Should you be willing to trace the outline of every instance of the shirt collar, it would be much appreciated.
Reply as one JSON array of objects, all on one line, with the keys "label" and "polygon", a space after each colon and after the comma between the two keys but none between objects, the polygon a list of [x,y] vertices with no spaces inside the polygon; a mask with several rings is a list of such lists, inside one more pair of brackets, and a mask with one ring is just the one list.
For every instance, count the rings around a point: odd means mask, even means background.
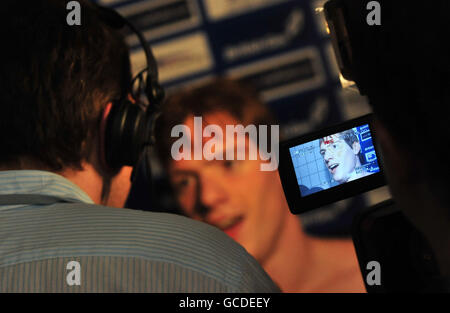
[{"label": "shirt collar", "polygon": [[51,172],[34,170],[14,170],[12,171],[0,171],[0,195],[15,194],[46,195],[56,197],[68,202],[79,202],[92,204],[94,203],[88,195],[77,186],[62,176]]}]

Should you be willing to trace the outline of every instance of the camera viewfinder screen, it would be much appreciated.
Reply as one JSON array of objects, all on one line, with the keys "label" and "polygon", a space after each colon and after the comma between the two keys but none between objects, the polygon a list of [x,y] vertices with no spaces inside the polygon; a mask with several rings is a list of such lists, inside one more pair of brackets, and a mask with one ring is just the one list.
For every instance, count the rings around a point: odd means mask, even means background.
[{"label": "camera viewfinder screen", "polygon": [[352,181],[374,174],[380,171],[375,150],[373,143],[369,125],[365,124],[351,129],[323,137],[310,142],[293,147],[289,149],[300,191],[301,196],[303,197]]}]

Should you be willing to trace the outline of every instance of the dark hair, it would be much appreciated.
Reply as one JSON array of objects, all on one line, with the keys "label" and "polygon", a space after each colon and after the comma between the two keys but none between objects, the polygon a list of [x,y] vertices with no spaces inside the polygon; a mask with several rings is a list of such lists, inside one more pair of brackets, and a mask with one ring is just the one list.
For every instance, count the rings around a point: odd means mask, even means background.
[{"label": "dark hair", "polygon": [[[352,149],[353,149],[353,143],[357,142],[358,144],[359,142],[359,140],[357,136],[353,130],[351,129],[338,133],[339,134],[339,138],[344,140],[348,146]],[[361,164],[365,163],[365,160],[361,150],[360,150],[357,155],[361,163]],[[319,141],[319,146],[321,145],[324,140],[322,139],[324,138],[320,138]]]},{"label": "dark hair", "polygon": [[128,49],[121,35],[100,19],[96,8],[88,0],[80,0],[81,8],[81,26],[68,26],[66,19],[69,12],[66,8],[67,1],[57,0],[36,0],[24,2],[13,0],[2,1],[2,18],[0,22],[0,37],[2,41],[0,75],[0,142],[2,149],[0,156],[0,164],[16,167],[22,158],[28,159],[50,170],[60,170],[67,167],[81,168],[81,162],[88,158],[93,148],[101,112],[108,102],[125,94],[130,85],[131,77]]},{"label": "dark hair", "polygon": [[[351,130],[348,130],[338,133],[339,134],[339,138],[343,139],[348,145],[351,148],[353,148],[353,144],[354,142],[358,142],[359,144],[359,140],[354,131],[350,129]],[[319,141],[319,145],[322,144],[323,140],[323,138],[320,138]]]},{"label": "dark hair", "polygon": [[413,4],[409,1],[401,0],[380,0],[382,11],[382,26],[368,26],[364,23],[354,28],[361,32],[359,42],[354,43],[359,53],[355,55],[358,72],[362,74],[367,84],[367,97],[377,117],[387,128],[398,145],[411,156],[414,162],[419,162],[415,167],[418,179],[426,180],[432,191],[442,199],[447,199],[448,179],[450,164],[442,161],[442,152],[449,146],[446,140],[450,135],[449,119],[450,109],[450,45],[446,42],[450,36],[450,27],[448,23],[448,15],[450,11],[450,0],[423,1]]},{"label": "dark hair", "polygon": [[258,128],[259,125],[265,125],[274,124],[275,120],[269,110],[262,102],[253,88],[241,82],[223,78],[217,78],[210,82],[197,88],[193,88],[180,91],[169,97],[163,106],[163,112],[156,125],[156,146],[159,159],[164,167],[168,166],[171,154],[170,153],[172,144],[178,138],[171,138],[171,129],[176,125],[183,124],[188,116],[204,116],[205,114],[219,112],[228,112],[245,126],[249,124],[253,124]]}]

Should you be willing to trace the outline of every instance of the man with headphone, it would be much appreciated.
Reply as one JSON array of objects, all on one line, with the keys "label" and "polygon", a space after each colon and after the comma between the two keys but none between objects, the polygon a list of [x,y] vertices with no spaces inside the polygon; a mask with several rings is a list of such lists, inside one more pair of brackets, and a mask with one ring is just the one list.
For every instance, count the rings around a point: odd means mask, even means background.
[{"label": "man with headphone", "polygon": [[[143,156],[146,146],[151,143],[152,123],[164,94],[158,84],[155,61],[141,34],[129,23],[112,10],[98,7],[86,0],[80,1],[82,10],[82,26],[69,26],[66,22],[66,0],[36,0],[23,3],[13,0],[2,1],[2,16],[0,30],[3,46],[0,53],[0,199],[0,292],[262,292],[279,291],[254,259],[240,246],[217,229],[183,217],[121,209],[128,194],[132,169]],[[130,27],[139,37],[146,53],[148,66],[146,76],[141,73],[133,81],[131,77],[128,49],[118,31],[123,27]],[[143,94],[150,102],[145,109],[141,102]]]}]

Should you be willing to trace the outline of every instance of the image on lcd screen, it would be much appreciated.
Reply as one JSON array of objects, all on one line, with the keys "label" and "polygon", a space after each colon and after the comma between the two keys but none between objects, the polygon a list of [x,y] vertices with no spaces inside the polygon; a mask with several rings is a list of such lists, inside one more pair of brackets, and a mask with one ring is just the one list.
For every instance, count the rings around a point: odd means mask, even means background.
[{"label": "image on lcd screen", "polygon": [[293,147],[289,149],[300,191],[302,197],[371,175],[380,171],[375,150],[373,143],[369,125],[365,124],[348,130],[337,133],[303,144]]}]

